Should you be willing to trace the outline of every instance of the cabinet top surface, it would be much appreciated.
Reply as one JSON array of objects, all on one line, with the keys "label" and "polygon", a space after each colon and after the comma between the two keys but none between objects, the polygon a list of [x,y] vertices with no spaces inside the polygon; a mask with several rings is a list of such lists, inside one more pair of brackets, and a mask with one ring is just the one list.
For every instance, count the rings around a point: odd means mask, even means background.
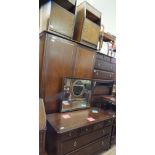
[{"label": "cabinet top surface", "polygon": [[48,114],[47,116],[47,120],[52,126],[55,129],[57,133],[63,133],[72,130],[89,125],[93,124],[109,119],[113,117],[113,113],[111,113],[104,111],[101,109],[94,108],[90,108],[90,109],[81,110],[77,111],[62,113],[58,113]]}]

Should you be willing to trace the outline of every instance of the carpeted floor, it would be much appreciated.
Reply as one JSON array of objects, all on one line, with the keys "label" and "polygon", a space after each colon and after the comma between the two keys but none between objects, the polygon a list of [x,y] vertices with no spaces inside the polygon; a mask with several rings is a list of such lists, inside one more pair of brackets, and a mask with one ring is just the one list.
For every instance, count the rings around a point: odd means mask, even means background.
[{"label": "carpeted floor", "polygon": [[109,150],[102,153],[99,155],[116,155],[116,146],[112,146]]}]

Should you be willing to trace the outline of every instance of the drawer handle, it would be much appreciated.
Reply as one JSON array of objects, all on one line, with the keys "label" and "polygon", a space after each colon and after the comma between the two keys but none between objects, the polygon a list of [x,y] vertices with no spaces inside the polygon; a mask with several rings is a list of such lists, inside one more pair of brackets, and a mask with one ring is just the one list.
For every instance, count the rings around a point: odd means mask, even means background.
[{"label": "drawer handle", "polygon": [[86,128],[86,133],[88,130],[88,128]]},{"label": "drawer handle", "polygon": [[72,135],[70,131],[69,135],[71,138]]},{"label": "drawer handle", "polygon": [[77,141],[74,142],[74,147],[78,146],[77,145]]},{"label": "drawer handle", "polygon": [[104,145],[104,141],[103,142],[102,140],[101,145]]},{"label": "drawer handle", "polygon": [[103,128],[102,133],[105,134],[105,130]]}]

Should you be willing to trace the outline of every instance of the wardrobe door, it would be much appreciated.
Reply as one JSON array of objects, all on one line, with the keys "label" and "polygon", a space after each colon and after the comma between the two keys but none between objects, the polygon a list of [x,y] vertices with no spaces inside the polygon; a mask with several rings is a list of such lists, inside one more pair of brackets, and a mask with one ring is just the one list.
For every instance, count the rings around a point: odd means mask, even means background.
[{"label": "wardrobe door", "polygon": [[93,70],[94,66],[96,53],[95,51],[90,49],[83,46],[78,45],[80,46],[77,47],[77,51],[75,64],[74,73],[74,77],[81,78],[93,79],[92,78],[93,74]]},{"label": "wardrobe door", "polygon": [[73,43],[69,41],[55,36],[50,34],[47,34],[46,41],[45,53],[44,58],[44,67],[43,65],[44,70],[43,72],[45,81],[44,86],[45,95],[44,97],[45,101],[45,105],[46,113],[57,112],[58,112],[59,108],[59,99],[61,98],[62,92],[61,93],[62,87],[63,77],[68,76],[73,76],[73,64],[75,56],[76,51],[76,47]]}]

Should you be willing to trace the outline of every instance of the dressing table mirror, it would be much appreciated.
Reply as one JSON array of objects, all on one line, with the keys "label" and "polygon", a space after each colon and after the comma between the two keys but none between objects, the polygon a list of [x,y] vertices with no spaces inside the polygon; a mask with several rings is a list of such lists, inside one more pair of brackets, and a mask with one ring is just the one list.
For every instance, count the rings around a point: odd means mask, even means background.
[{"label": "dressing table mirror", "polygon": [[69,78],[65,77],[63,83],[63,95],[61,103],[61,112],[71,111],[81,109],[89,108],[90,106],[91,92],[92,84],[91,80],[87,79]]}]

